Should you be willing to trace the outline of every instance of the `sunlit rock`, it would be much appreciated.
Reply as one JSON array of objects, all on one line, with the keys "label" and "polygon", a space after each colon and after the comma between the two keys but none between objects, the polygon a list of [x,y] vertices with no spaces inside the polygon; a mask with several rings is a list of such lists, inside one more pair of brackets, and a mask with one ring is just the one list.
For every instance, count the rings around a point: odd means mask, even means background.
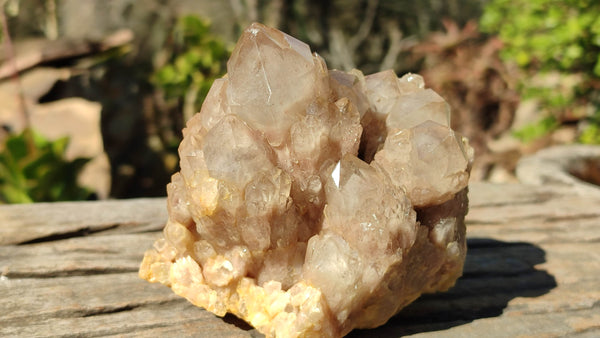
[{"label": "sunlit rock", "polygon": [[250,323],[268,337],[341,337],[355,328],[378,327],[423,293],[448,290],[461,274],[466,252],[464,217],[467,211],[467,186],[473,153],[466,140],[450,129],[449,107],[440,96],[426,87],[420,75],[408,74],[399,78],[391,71],[365,76],[359,71],[328,71],[322,58],[312,53],[307,45],[279,31],[255,23],[245,30],[228,63],[228,75],[215,81],[200,112],[189,120],[179,149],[181,170],[167,187],[169,219],[164,229],[164,236],[144,256],[139,275],[148,281],[163,283],[194,304],[223,317],[228,311]]}]

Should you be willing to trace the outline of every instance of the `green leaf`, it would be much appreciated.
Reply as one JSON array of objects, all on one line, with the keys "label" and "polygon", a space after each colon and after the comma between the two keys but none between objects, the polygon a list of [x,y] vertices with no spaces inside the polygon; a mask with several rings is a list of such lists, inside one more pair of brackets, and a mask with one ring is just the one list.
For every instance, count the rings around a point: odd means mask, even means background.
[{"label": "green leaf", "polygon": [[69,137],[64,137],[57,139],[50,143],[52,152],[56,155],[60,156],[65,153],[67,147],[69,143]]},{"label": "green leaf", "polygon": [[15,204],[22,203],[33,203],[33,201],[29,195],[24,191],[13,186],[9,185],[2,185],[0,188],[0,200],[5,203]]},{"label": "green leaf", "polygon": [[599,145],[600,143],[600,126],[597,124],[592,124],[586,128],[582,133],[579,138],[579,142],[583,143],[584,144],[588,144]]},{"label": "green leaf", "polygon": [[154,76],[154,81],[161,85],[162,85],[175,82],[175,80],[177,76],[175,69],[172,65],[167,65],[157,71]]},{"label": "green leaf", "polygon": [[25,138],[23,134],[15,137],[9,137],[6,141],[6,151],[10,153],[15,160],[19,160],[27,156],[28,151],[28,147]]},{"label": "green leaf", "polygon": [[175,45],[171,49],[175,52],[165,66],[158,69],[152,77],[153,83],[163,91],[166,99],[176,99],[180,105],[183,104],[184,97],[192,91],[196,91],[196,109],[200,109],[208,91],[203,89],[211,85],[214,80],[224,74],[226,69],[226,61],[231,51],[221,39],[211,35],[209,22],[196,16],[183,16],[178,21],[176,26],[171,33],[174,38],[169,41],[175,41]]},{"label": "green leaf", "polygon": [[34,201],[50,201],[80,199],[89,197],[89,191],[77,185],[77,177],[88,159],[77,159],[73,161],[68,161],[63,157],[70,140],[65,137],[50,141],[34,131],[26,129],[22,134],[9,135],[2,146],[4,150],[0,157],[0,197],[3,202],[10,203],[26,203]]},{"label": "green leaf", "polygon": [[514,132],[513,131],[513,135],[522,141],[527,143],[546,135],[558,127],[558,123],[556,119],[552,116],[543,118],[543,119],[535,123],[531,124],[524,127]]}]

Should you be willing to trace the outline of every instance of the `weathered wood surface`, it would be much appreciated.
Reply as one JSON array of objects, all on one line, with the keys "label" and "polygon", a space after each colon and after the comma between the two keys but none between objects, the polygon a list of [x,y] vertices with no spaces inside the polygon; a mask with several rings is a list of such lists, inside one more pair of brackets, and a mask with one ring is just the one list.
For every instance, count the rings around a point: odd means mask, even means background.
[{"label": "weathered wood surface", "polygon": [[[147,283],[137,277],[137,269],[144,252],[159,235],[167,216],[164,199],[139,199],[135,200],[0,206],[0,336],[64,336],[177,337],[184,336],[207,337],[260,337],[257,332],[233,317],[219,318],[188,303],[161,285]],[[471,186],[471,205],[468,217],[468,254],[464,275],[450,292],[424,296],[379,329],[353,331],[350,337],[396,337],[405,335],[463,337],[565,336],[600,337],[600,200],[577,195],[571,190],[553,187],[532,187],[520,185],[495,185],[478,183]]]}]

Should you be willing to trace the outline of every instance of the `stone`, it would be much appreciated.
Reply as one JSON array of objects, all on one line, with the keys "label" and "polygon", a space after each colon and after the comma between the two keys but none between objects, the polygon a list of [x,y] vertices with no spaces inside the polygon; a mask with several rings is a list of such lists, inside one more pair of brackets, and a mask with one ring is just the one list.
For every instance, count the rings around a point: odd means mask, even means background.
[{"label": "stone", "polygon": [[558,145],[546,148],[535,153],[522,157],[517,164],[516,171],[516,175],[519,181],[524,184],[540,186],[553,185],[568,187],[579,194],[585,196],[600,196],[600,146],[596,145]]},{"label": "stone", "polygon": [[163,236],[146,252],[139,273],[142,278],[167,285],[177,294],[221,317],[228,312],[242,318],[268,337],[342,337],[355,328],[372,328],[380,325],[424,293],[448,290],[462,273],[466,250],[464,217],[468,209],[467,186],[474,153],[467,140],[450,129],[450,109],[444,99],[426,87],[420,75],[408,74],[398,78],[392,70],[366,76],[359,71],[327,70],[324,60],[305,44],[277,30],[255,23],[244,31],[228,63],[228,74],[214,83],[200,111],[188,121],[179,150],[181,169],[167,186],[169,218]]}]

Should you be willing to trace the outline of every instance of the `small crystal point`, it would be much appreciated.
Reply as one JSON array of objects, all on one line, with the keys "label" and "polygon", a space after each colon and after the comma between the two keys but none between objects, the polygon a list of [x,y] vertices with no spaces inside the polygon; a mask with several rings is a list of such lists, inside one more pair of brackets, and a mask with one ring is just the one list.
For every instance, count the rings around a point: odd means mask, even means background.
[{"label": "small crystal point", "polygon": [[277,30],[256,23],[245,29],[228,62],[228,75],[214,82],[200,112],[189,120],[179,149],[181,169],[167,187],[169,217],[163,235],[145,255],[140,270],[141,278],[167,285],[177,294],[219,316],[232,313],[247,321],[268,337],[341,337],[355,328],[369,328],[379,326],[423,293],[448,290],[462,273],[466,250],[464,218],[468,204],[466,191],[473,153],[466,140],[450,129],[449,105],[431,89],[426,89],[421,76],[409,73],[399,78],[391,70],[365,76],[358,69],[347,73],[326,68],[323,60],[304,43]]}]

